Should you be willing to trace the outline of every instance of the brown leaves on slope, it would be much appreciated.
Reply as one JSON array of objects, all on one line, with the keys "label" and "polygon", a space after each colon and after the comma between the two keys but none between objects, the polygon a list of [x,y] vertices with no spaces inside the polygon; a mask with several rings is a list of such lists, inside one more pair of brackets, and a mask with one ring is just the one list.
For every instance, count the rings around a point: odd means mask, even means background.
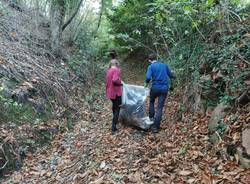
[{"label": "brown leaves on slope", "polygon": [[249,183],[250,170],[241,169],[237,163],[226,156],[222,142],[213,147],[208,141],[207,130],[208,118],[198,117],[186,113],[184,119],[190,119],[185,123],[172,121],[178,107],[178,101],[170,97],[166,103],[166,108],[162,125],[162,129],[159,134],[154,135],[150,132],[137,130],[133,128],[119,126],[119,132],[113,136],[110,131],[111,122],[110,104],[104,103],[100,100],[98,105],[102,105],[102,110],[95,108],[88,112],[81,112],[87,116],[86,121],[79,121],[72,132],[60,135],[53,141],[49,147],[42,150],[27,159],[22,170],[13,174],[6,184],[11,181],[15,183],[18,179],[22,183],[90,183],[94,184],[109,183],[133,183],[142,184],[157,183],[167,184],[198,183],[209,184],[220,183],[224,184],[237,183]]}]

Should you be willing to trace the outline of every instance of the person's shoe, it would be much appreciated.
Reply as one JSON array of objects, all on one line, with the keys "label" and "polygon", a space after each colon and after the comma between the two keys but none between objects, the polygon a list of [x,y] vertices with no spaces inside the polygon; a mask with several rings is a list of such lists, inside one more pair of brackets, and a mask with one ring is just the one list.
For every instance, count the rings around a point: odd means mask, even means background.
[{"label": "person's shoe", "polygon": [[158,133],[159,131],[159,129],[155,127],[152,127],[152,132],[154,133]]},{"label": "person's shoe", "polygon": [[154,118],[150,118],[150,121],[154,122]]},{"label": "person's shoe", "polygon": [[113,135],[119,131],[117,130],[119,129],[115,128],[113,130],[112,128],[112,133]]}]

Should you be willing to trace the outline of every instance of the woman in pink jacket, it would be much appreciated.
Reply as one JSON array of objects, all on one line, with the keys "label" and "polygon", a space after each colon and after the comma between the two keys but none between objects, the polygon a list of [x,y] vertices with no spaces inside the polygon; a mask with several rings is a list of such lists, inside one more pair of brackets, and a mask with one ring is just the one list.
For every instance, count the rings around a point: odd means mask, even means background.
[{"label": "woman in pink jacket", "polygon": [[115,51],[111,51],[110,53],[110,57],[112,58],[110,62],[109,68],[107,72],[106,79],[106,92],[107,98],[109,98],[112,102],[113,119],[112,120],[112,131],[113,133],[118,130],[117,129],[116,124],[117,126],[120,110],[120,109],[122,102],[121,98],[122,92],[121,73],[118,60],[117,59],[117,55]]}]

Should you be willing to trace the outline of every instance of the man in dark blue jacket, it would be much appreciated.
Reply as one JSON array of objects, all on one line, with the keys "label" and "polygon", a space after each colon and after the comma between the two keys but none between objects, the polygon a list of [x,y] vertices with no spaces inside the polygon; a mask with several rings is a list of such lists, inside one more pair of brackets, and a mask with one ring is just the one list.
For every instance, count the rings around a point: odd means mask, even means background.
[{"label": "man in dark blue jacket", "polygon": [[[161,63],[161,62],[157,60],[157,56],[154,54],[150,54],[148,59],[151,64],[148,67],[146,77],[145,86],[146,88],[151,80],[152,80],[152,86],[150,92],[150,101],[149,114],[149,118],[154,121],[154,125],[153,123],[152,128],[153,133],[158,133],[158,132],[160,128],[160,124],[162,117],[162,112],[169,88],[169,78],[175,78],[175,77],[171,71],[167,64]],[[158,99],[158,104],[156,112],[155,114],[155,111],[154,104],[157,97]]]}]

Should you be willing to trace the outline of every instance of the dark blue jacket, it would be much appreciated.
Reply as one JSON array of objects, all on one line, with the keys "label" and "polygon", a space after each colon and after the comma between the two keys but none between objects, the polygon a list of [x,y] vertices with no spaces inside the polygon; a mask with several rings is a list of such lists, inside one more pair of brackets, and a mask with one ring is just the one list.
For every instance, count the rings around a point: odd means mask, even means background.
[{"label": "dark blue jacket", "polygon": [[146,77],[146,83],[149,83],[151,79],[152,81],[152,86],[151,90],[159,92],[167,92],[169,88],[169,78],[174,78],[174,76],[171,71],[167,64],[162,63],[158,61],[156,61],[148,66]]}]

